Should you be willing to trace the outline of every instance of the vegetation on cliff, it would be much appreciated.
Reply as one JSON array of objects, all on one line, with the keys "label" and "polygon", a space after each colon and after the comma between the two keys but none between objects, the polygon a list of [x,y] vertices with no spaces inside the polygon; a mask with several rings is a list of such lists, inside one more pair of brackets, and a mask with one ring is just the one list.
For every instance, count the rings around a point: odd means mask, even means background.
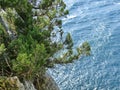
[{"label": "vegetation on cliff", "polygon": [[30,0],[32,1],[24,0],[0,0],[0,75],[3,76],[17,76],[20,78],[27,78],[32,79],[38,75],[42,75],[46,70],[47,68],[54,67],[54,63],[55,64],[69,63],[77,59],[82,55],[89,55],[90,53],[90,47],[88,43],[87,42],[83,43],[80,47],[78,47],[75,49],[73,49],[73,42],[70,34],[68,33],[65,38],[65,35],[62,29],[62,22],[61,18],[65,17],[69,12],[66,10],[66,6],[63,0],[41,0],[39,4],[40,5],[36,5],[36,0]]}]

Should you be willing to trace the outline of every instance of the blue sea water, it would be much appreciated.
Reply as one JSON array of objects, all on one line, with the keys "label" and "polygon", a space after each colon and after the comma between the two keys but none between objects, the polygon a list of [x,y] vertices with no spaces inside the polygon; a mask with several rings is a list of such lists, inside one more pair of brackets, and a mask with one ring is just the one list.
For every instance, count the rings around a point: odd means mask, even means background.
[{"label": "blue sea water", "polygon": [[61,90],[120,90],[120,0],[64,0],[67,5],[67,9],[69,9],[70,13],[67,17],[63,19],[63,28],[64,32],[70,32],[72,36],[75,45],[74,47],[81,45],[82,42],[87,41],[90,43],[92,51],[91,52],[91,56],[86,57],[82,57],[78,60],[73,63],[65,65],[56,65],[54,69],[49,69],[48,71],[57,83],[60,89]]}]

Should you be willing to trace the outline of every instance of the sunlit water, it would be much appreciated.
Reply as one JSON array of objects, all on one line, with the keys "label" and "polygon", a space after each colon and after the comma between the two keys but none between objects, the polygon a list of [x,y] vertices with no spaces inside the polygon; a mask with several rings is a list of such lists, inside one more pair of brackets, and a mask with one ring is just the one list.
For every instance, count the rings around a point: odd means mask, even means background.
[{"label": "sunlit water", "polygon": [[60,89],[61,90],[120,90],[120,1],[118,0],[63,0],[67,3],[67,7],[70,11],[70,14],[66,17],[68,18],[63,19],[63,26],[64,32],[70,32],[73,38],[74,43],[75,47],[80,45],[82,42],[87,41],[90,43],[92,49],[91,56],[87,57],[82,57],[77,61],[71,64],[63,65],[56,65],[54,69],[49,69],[48,71],[57,83]]}]

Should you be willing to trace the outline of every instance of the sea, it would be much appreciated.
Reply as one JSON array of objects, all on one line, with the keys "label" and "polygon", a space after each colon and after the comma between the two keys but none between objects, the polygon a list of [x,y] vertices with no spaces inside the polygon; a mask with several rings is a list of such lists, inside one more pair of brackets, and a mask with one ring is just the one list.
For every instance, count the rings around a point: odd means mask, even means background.
[{"label": "sea", "polygon": [[69,15],[62,19],[63,23],[62,27],[65,33],[70,33],[73,39],[74,44],[74,48],[80,46],[83,42],[88,41],[91,47],[91,55],[89,56],[81,56],[77,61],[76,59],[73,63],[60,65],[55,65],[55,68],[49,69],[48,68],[48,73],[53,77],[57,84],[60,89],[61,90],[120,90],[120,0],[63,0],[66,4],[69,11]]}]

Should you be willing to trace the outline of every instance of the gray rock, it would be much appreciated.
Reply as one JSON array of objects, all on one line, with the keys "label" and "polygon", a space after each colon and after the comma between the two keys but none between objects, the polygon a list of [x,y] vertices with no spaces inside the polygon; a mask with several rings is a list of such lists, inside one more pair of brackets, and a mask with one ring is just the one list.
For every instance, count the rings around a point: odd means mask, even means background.
[{"label": "gray rock", "polygon": [[58,86],[52,77],[47,73],[45,75],[46,85],[45,83],[46,89],[47,90],[59,90],[59,87]]}]

